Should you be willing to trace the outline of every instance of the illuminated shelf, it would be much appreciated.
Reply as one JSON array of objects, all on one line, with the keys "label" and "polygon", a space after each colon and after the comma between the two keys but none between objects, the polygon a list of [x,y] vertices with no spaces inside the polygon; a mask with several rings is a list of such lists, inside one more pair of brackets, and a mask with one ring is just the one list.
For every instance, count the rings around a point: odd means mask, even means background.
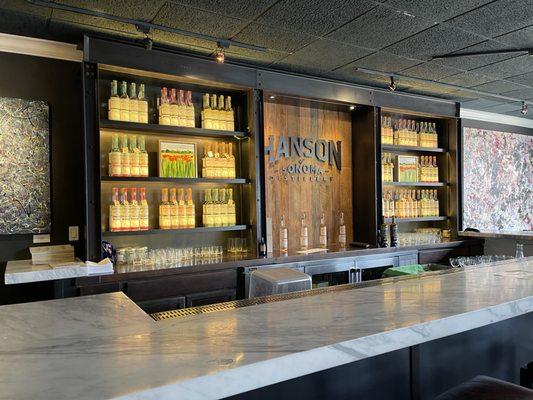
[{"label": "illuminated shelf", "polygon": [[409,187],[415,186],[419,187],[441,187],[446,186],[449,184],[446,182],[382,182],[384,186],[388,186]]},{"label": "illuminated shelf", "polygon": [[[426,217],[406,218],[395,218],[395,222],[397,223],[404,222],[413,222],[440,221],[444,221],[450,218],[446,216],[435,216],[433,217]],[[392,218],[385,218],[385,222],[389,223],[392,222]]]},{"label": "illuminated shelf", "polygon": [[249,179],[239,178],[178,178],[156,177],[122,177],[102,176],[101,179],[102,181],[111,182],[160,182],[182,184],[190,185],[200,183],[207,183],[230,184],[242,184],[249,183]]},{"label": "illuminated shelf", "polygon": [[151,234],[179,234],[202,233],[214,232],[237,231],[242,231],[246,230],[250,228],[250,226],[244,225],[235,225],[237,226],[214,227],[201,227],[178,229],[151,229],[143,231],[135,231],[113,232],[108,231],[102,232],[103,237],[114,236],[144,235]]},{"label": "illuminated shelf", "polygon": [[382,146],[382,150],[386,150],[396,152],[421,152],[428,153],[426,152],[439,153],[443,153],[447,151],[443,148],[431,148],[427,147],[409,146],[395,145],[383,144]]}]

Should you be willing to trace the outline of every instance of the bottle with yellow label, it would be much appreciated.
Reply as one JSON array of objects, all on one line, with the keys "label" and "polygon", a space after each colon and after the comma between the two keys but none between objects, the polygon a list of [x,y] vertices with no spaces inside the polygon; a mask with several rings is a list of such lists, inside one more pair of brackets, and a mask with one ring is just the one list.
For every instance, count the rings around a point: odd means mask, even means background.
[{"label": "bottle with yellow label", "polygon": [[218,190],[216,189],[212,189],[213,210],[213,226],[217,227],[221,227],[222,222],[221,213],[220,215],[221,209],[220,204],[218,196]]},{"label": "bottle with yellow label", "polygon": [[161,96],[159,100],[159,125],[170,125],[171,121],[170,110],[170,102],[168,96],[168,90],[165,86],[161,90]]},{"label": "bottle with yellow label", "polygon": [[201,114],[201,118],[202,128],[207,129],[212,129],[211,111],[210,104],[210,95],[206,93],[203,96],[202,109]]},{"label": "bottle with yellow label", "polygon": [[122,152],[121,154],[119,143],[119,138],[118,134],[113,134],[112,139],[111,149],[108,156],[108,172],[109,176],[113,176],[117,177],[122,176],[121,162],[121,158]]},{"label": "bottle with yellow label", "polygon": [[168,188],[162,188],[161,195],[161,202],[159,208],[159,229],[171,229],[171,221],[170,206],[168,194]]},{"label": "bottle with yellow label", "polygon": [[187,188],[186,193],[186,227],[189,228],[194,228],[195,226],[195,206],[192,195],[192,188]]},{"label": "bottle with yellow label", "polygon": [[191,127],[195,127],[195,111],[194,106],[192,100],[192,93],[191,91],[187,91],[186,96],[186,126]]},{"label": "bottle with yellow label", "polygon": [[219,120],[219,112],[217,102],[217,98],[216,94],[212,94],[211,97],[211,108],[210,106],[211,111],[210,113],[211,117],[212,129],[216,129],[216,130],[220,129]]},{"label": "bottle with yellow label", "polygon": [[227,203],[228,225],[231,226],[235,226],[236,224],[236,210],[235,203],[233,197],[233,189],[229,188],[227,190]]},{"label": "bottle with yellow label", "polygon": [[109,207],[109,231],[114,232],[120,231],[122,230],[120,202],[119,197],[119,190],[117,187],[113,187],[113,193],[112,202]]},{"label": "bottle with yellow label", "polygon": [[227,96],[226,98],[225,107],[226,127],[226,129],[230,131],[234,131],[235,129],[234,114],[231,103],[231,96]]},{"label": "bottle with yellow label", "polygon": [[170,188],[170,201],[169,199],[170,207],[170,224],[172,229],[176,229],[180,227],[179,218],[178,203],[177,198],[177,194],[176,188]]},{"label": "bottle with yellow label", "polygon": [[212,207],[211,193],[210,189],[206,189],[204,192],[204,202],[202,208],[202,223],[204,227],[210,227],[212,223],[211,218],[211,205]]},{"label": "bottle with yellow label", "polygon": [[145,145],[145,136],[139,136],[138,141],[139,163],[139,176],[144,177],[148,177],[149,173],[148,153],[147,153]]},{"label": "bottle with yellow label", "polygon": [[121,199],[120,203],[121,217],[121,230],[124,231],[130,231],[131,229],[130,210],[130,205],[128,201],[128,197],[126,188],[121,188]]},{"label": "bottle with yellow label", "polygon": [[185,96],[184,91],[180,89],[179,91],[178,98],[178,126],[183,126],[181,127],[187,126],[187,114]]},{"label": "bottle with yellow label", "polygon": [[108,101],[108,120],[120,120],[120,99],[118,93],[118,84],[117,80],[112,80],[110,86],[110,97]]},{"label": "bottle with yellow label", "polygon": [[132,231],[136,231],[140,230],[140,206],[137,200],[137,188],[130,188],[130,201],[129,205],[130,211],[130,228]]},{"label": "bottle with yellow label", "polygon": [[120,120],[123,121],[129,121],[129,98],[127,92],[127,84],[126,80],[121,82],[120,101],[119,99],[120,105]]},{"label": "bottle with yellow label", "polygon": [[141,123],[148,123],[148,102],[145,96],[145,85],[142,83],[140,83],[138,89],[138,97],[137,95],[138,103],[138,121]]},{"label": "bottle with yellow label", "polygon": [[219,192],[220,211],[221,219],[221,226],[228,226],[229,224],[229,219],[227,203],[226,198],[226,190],[222,188],[218,190]]},{"label": "bottle with yellow label", "polygon": [[177,92],[175,88],[172,88],[170,91],[169,111],[170,119],[170,125],[177,126],[179,125],[179,105],[177,96]]},{"label": "bottle with yellow label", "polygon": [[124,176],[126,177],[131,176],[130,157],[130,153],[128,145],[128,138],[126,134],[123,134],[121,137],[120,152],[121,150],[121,171],[122,175],[120,176]]},{"label": "bottle with yellow label", "polygon": [[129,91],[129,121],[134,122],[139,122],[138,103],[136,82],[130,82]]},{"label": "bottle with yellow label", "polygon": [[129,142],[130,164],[130,175],[135,177],[140,176],[140,154],[139,150],[137,146],[137,135],[132,135]]},{"label": "bottle with yellow label", "polygon": [[146,198],[145,188],[143,187],[141,188],[140,189],[140,195],[139,218],[139,229],[142,230],[148,230],[149,228],[149,209],[148,204]]}]

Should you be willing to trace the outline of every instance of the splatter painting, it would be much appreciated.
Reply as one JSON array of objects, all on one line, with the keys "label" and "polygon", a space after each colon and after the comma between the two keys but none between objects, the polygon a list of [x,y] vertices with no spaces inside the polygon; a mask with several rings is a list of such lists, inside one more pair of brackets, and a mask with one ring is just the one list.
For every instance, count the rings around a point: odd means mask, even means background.
[{"label": "splatter painting", "polygon": [[473,128],[464,128],[463,135],[463,228],[472,227],[481,230],[506,230],[513,231],[532,230],[533,196],[533,136]]},{"label": "splatter painting", "polygon": [[0,98],[0,234],[48,233],[51,229],[50,183],[49,108],[47,102],[8,98]]}]

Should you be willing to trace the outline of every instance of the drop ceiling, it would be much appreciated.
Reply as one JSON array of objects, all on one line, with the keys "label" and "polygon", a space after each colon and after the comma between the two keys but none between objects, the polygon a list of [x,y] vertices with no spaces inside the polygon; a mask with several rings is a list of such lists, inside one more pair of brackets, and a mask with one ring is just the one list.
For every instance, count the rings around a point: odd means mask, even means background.
[{"label": "drop ceiling", "polygon": [[[500,99],[464,90],[469,89],[511,97],[533,104],[533,56],[523,52],[441,59],[431,59],[436,55],[492,50],[533,48],[533,0],[327,0],[182,0],[178,1],[142,0],[55,0],[60,3],[226,39],[230,39],[267,48],[266,53],[231,46],[226,54],[229,60],[280,70],[307,74],[385,88],[389,77],[363,72],[355,68],[398,74],[398,90],[460,101],[463,107],[516,116],[520,116],[521,102]],[[0,28],[2,32],[76,43],[83,33],[93,32],[128,39],[139,39],[144,36],[130,24],[33,5],[24,0],[0,0]],[[150,34],[156,45],[164,45],[199,54],[211,55],[216,47],[214,42],[153,29]],[[525,117],[533,119],[533,110]]]}]

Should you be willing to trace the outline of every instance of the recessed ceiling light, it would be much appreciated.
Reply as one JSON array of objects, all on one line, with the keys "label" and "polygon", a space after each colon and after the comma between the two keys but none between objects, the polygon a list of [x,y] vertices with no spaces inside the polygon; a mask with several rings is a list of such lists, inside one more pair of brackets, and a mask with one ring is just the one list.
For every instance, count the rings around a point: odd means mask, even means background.
[{"label": "recessed ceiling light", "polygon": [[275,99],[275,95],[270,95],[269,98],[270,99],[272,100]]}]

